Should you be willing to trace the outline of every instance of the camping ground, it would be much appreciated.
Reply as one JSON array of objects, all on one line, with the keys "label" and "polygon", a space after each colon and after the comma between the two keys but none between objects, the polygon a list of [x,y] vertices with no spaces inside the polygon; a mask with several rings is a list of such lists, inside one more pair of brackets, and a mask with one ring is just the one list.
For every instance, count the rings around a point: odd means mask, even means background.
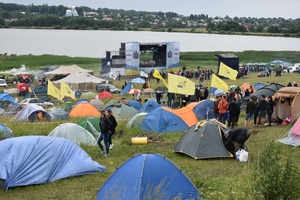
[{"label": "camping ground", "polygon": [[[230,159],[221,159],[195,160],[189,157],[173,153],[173,149],[183,133],[176,133],[164,135],[159,135],[146,134],[150,137],[154,137],[158,136],[156,141],[145,145],[132,145],[130,139],[139,135],[147,135],[138,129],[131,129],[129,130],[125,128],[126,122],[120,121],[117,130],[123,129],[123,133],[115,136],[114,140],[115,148],[111,150],[110,157],[106,158],[101,155],[98,146],[81,146],[96,162],[107,167],[107,172],[69,178],[42,185],[33,185],[22,187],[10,188],[8,192],[0,191],[0,199],[94,199],[98,190],[108,177],[124,162],[133,155],[140,153],[158,153],[168,158],[182,170],[194,183],[203,195],[204,199],[253,199],[254,181],[254,174],[257,163],[261,161],[262,154],[266,149],[267,145],[285,136],[293,125],[284,126],[262,127],[254,127],[254,134],[250,137],[246,144],[250,150],[250,155],[248,163],[243,163]],[[50,123],[20,123],[10,122],[5,119],[0,119],[3,123],[13,130],[15,136],[32,135],[48,135],[59,123],[72,122],[78,121],[78,119],[70,118],[72,119]],[[228,85],[240,85],[245,82],[253,84],[257,82],[267,83],[267,81],[280,83],[284,85],[295,80],[299,80],[299,74],[294,73],[288,74],[284,74],[280,77],[262,77],[257,77],[257,73],[251,73],[248,77],[234,81],[226,80]],[[282,165],[288,156],[291,156],[293,162],[299,169],[300,153],[299,148],[295,148],[279,143],[275,143],[275,147],[279,148],[281,154],[277,154],[283,157],[281,161]],[[244,120],[245,114],[244,110],[240,116],[239,127],[242,127]],[[164,85],[161,83],[157,85],[153,79],[149,86],[153,88]],[[115,80],[115,85],[120,88],[126,79],[119,82]],[[203,86],[210,86],[210,81],[204,81]],[[131,98],[131,96],[126,96],[126,98]]]}]

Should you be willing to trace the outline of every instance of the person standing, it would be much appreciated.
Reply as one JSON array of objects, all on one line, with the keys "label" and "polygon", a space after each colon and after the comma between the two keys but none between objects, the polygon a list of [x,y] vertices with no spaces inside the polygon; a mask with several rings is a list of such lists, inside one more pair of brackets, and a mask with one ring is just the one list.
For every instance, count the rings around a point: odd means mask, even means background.
[{"label": "person standing", "polygon": [[267,115],[267,110],[269,105],[267,101],[264,99],[266,98],[265,95],[262,95],[262,99],[260,101],[257,106],[258,108],[258,118],[259,120],[262,124],[263,126]]},{"label": "person standing", "polygon": [[236,98],[233,98],[232,102],[229,103],[229,112],[228,127],[232,127],[230,128],[233,129],[236,122],[239,114],[240,114],[240,108],[237,102]]},{"label": "person standing", "polygon": [[249,101],[246,106],[246,115],[244,125],[245,128],[247,128],[247,123],[249,120],[249,128],[253,127],[252,126],[252,121],[254,116],[255,108],[256,110],[256,105],[253,101],[253,96],[250,96]]},{"label": "person standing", "polygon": [[109,120],[110,120],[113,125],[111,127],[110,125],[109,138],[109,149],[113,149],[114,145],[112,142],[112,137],[115,133],[115,129],[117,126],[117,122],[114,116],[112,111],[110,109],[108,110],[107,111],[108,116],[107,114],[107,116]]},{"label": "person standing", "polygon": [[268,112],[268,122],[269,122],[268,126],[271,126],[272,124],[272,116],[275,104],[272,98],[272,96],[270,96],[269,95],[268,100],[269,105],[267,110]]},{"label": "person standing", "polygon": [[168,103],[168,107],[171,107],[174,100],[174,93],[169,92],[167,93]]},{"label": "person standing", "polygon": [[156,99],[157,103],[161,104],[161,101],[162,95],[159,90],[157,90],[156,95]]},{"label": "person standing", "polygon": [[226,117],[227,111],[229,107],[229,105],[226,99],[228,98],[225,95],[223,96],[222,97],[219,103],[218,102],[219,116],[219,121],[224,124],[225,124]]},{"label": "person standing", "polygon": [[[109,135],[110,127],[114,125],[112,123],[109,119],[106,114],[106,111],[104,110],[100,110],[100,119],[99,124],[101,133],[98,139],[97,144],[98,144],[102,154],[107,157],[109,154]],[[101,142],[104,140],[105,148],[105,152],[103,146]]]}]

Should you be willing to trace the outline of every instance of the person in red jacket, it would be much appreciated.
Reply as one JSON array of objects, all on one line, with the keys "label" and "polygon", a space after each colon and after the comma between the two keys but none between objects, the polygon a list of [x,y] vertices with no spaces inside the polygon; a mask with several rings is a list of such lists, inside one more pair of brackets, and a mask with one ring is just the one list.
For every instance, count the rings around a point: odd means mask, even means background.
[{"label": "person in red jacket", "polygon": [[229,107],[229,105],[226,99],[228,98],[224,95],[220,101],[218,105],[219,113],[219,121],[224,124],[225,124],[226,117],[227,111]]}]

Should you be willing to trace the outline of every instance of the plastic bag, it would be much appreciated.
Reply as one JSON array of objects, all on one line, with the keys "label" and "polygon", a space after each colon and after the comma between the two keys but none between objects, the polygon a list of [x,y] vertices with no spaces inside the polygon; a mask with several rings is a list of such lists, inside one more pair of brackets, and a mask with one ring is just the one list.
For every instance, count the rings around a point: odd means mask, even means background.
[{"label": "plastic bag", "polygon": [[239,160],[241,162],[247,162],[248,160],[248,152],[246,150],[242,149],[241,149],[236,152],[236,156],[237,160]]}]

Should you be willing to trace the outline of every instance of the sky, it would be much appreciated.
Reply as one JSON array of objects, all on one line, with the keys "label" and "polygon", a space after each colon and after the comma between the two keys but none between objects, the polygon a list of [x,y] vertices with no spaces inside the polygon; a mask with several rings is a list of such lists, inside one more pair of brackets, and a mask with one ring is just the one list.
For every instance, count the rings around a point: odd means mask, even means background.
[{"label": "sky", "polygon": [[61,5],[68,7],[74,6],[76,7],[81,6],[85,6],[96,9],[99,8],[122,9],[126,10],[166,12],[173,12],[187,16],[191,14],[206,14],[210,17],[224,17],[227,15],[232,18],[237,17],[274,18],[282,17],[286,19],[290,18],[293,19],[300,18],[299,10],[300,6],[300,0],[171,0],[153,0],[149,1],[141,0],[0,0],[3,3],[14,3],[26,5],[32,4],[37,5],[47,4],[56,6]]}]

